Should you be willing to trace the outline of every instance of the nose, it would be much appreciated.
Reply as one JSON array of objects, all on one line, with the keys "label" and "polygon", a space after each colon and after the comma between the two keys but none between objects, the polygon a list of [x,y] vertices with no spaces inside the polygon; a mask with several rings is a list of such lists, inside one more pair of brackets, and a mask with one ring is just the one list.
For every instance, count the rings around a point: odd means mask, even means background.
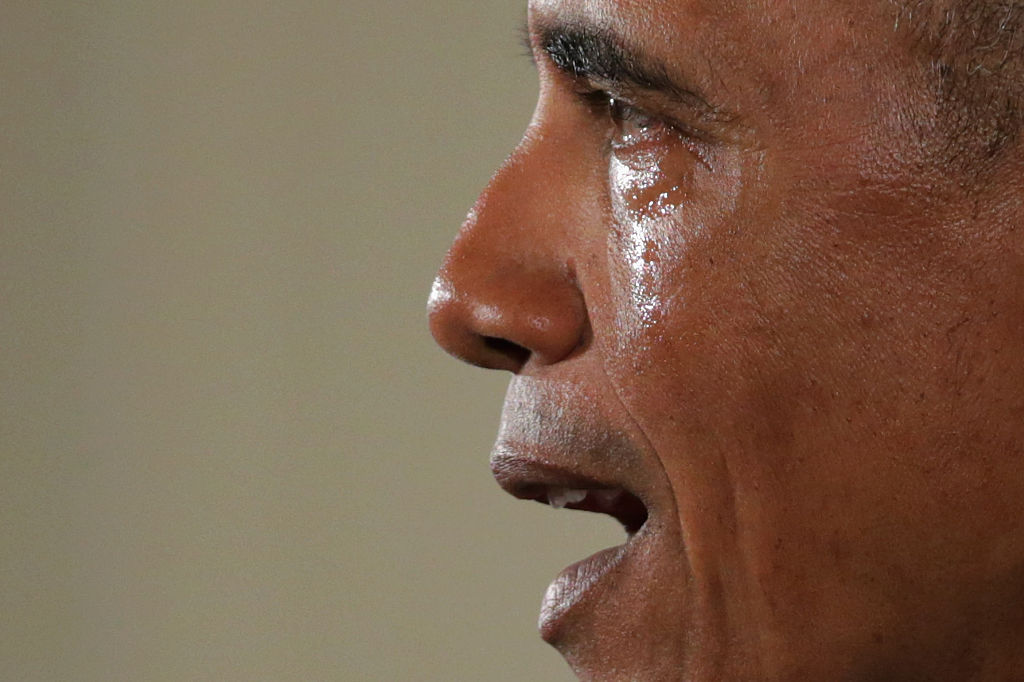
[{"label": "nose", "polygon": [[567,200],[566,176],[559,174],[557,150],[546,151],[544,141],[527,137],[499,169],[470,212],[435,279],[428,304],[430,327],[435,340],[449,353],[476,366],[520,372],[527,363],[550,365],[567,358],[582,344],[588,324],[586,310],[573,266],[576,246],[571,225],[571,200]]}]

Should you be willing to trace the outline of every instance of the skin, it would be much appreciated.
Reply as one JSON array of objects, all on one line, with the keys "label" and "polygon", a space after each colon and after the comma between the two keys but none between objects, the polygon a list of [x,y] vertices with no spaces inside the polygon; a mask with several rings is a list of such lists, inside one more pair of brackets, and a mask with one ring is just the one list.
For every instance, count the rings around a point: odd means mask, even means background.
[{"label": "skin", "polygon": [[[431,329],[443,348],[472,363],[513,372],[495,455],[499,481],[515,457],[579,470],[629,489],[643,499],[650,516],[634,551],[590,597],[543,632],[583,680],[1024,680],[1024,280],[1021,153],[1013,147],[987,165],[978,187],[951,170],[927,70],[895,29],[889,1],[700,2],[689,0],[534,0],[529,23],[540,80],[540,102],[525,137],[483,192],[446,258],[430,300]],[[728,113],[708,120],[649,92],[616,93],[630,114],[580,98],[584,85],[551,63],[540,39],[544,26],[576,22],[601,26],[657,59]]]}]

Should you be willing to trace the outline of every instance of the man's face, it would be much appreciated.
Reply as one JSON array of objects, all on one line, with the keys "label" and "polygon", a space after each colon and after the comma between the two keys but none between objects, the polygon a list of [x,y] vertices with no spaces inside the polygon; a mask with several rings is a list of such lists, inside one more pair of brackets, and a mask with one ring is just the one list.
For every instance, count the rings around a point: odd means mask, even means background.
[{"label": "man's face", "polygon": [[514,495],[615,515],[627,529],[628,541],[569,568],[549,589],[542,612],[541,632],[586,679],[964,679],[996,656],[986,647],[1017,620],[1024,591],[1024,463],[1024,373],[1020,350],[1024,316],[1022,235],[1002,215],[1017,211],[1016,193],[999,203],[984,191],[966,192],[938,161],[933,96],[889,1],[534,0],[529,9],[530,38],[540,77],[540,103],[523,140],[484,191],[456,239],[431,293],[431,329],[445,349],[473,363],[513,371],[492,464],[499,482]]}]

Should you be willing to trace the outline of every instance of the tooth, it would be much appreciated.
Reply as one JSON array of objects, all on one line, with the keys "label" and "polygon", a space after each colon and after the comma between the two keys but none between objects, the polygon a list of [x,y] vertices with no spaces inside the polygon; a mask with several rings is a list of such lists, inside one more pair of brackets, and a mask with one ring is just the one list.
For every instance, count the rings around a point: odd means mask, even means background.
[{"label": "tooth", "polygon": [[558,509],[564,508],[567,503],[565,497],[565,491],[560,488],[551,488],[548,492],[548,502],[551,507]]},{"label": "tooth", "polygon": [[570,489],[565,492],[567,502],[571,504],[582,502],[586,498],[588,491],[580,489]]},{"label": "tooth", "polygon": [[568,503],[568,489],[554,487],[549,490],[548,497],[548,502],[553,508],[560,509],[564,508]]},{"label": "tooth", "polygon": [[587,497],[587,490],[553,487],[549,490],[548,497],[548,501],[551,506],[558,509],[563,508],[569,504],[575,504],[580,502]]}]

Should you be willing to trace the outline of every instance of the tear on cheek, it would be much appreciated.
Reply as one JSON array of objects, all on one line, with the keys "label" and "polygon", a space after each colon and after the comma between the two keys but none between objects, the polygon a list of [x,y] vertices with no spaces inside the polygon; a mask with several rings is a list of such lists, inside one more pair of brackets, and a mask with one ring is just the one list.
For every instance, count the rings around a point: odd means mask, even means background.
[{"label": "tear on cheek", "polygon": [[663,218],[673,214],[690,198],[692,192],[693,168],[684,168],[679,160],[673,161],[671,157],[678,154],[654,155],[632,155],[624,158],[619,155],[612,155],[609,171],[609,183],[612,207],[617,221],[621,224]]},{"label": "tear on cheek", "polygon": [[632,311],[631,319],[617,321],[620,328],[649,327],[657,323],[661,306],[659,291],[660,271],[660,223],[676,210],[681,188],[670,181],[662,170],[653,164],[646,167],[636,163],[627,163],[613,155],[610,170],[611,201],[616,225],[610,236],[613,259],[626,267],[621,272],[627,280],[619,283],[619,290],[629,292],[630,303],[626,310]]},{"label": "tear on cheek", "polygon": [[690,234],[680,223],[683,218],[682,210],[695,200],[694,189],[696,162],[689,151],[657,145],[642,151],[618,152],[612,155],[609,168],[609,182],[615,227],[609,236],[612,258],[624,267],[618,271],[618,288],[629,295],[629,304],[619,311],[627,317],[616,321],[622,329],[651,329],[659,324],[664,315],[666,290],[671,288],[665,267],[680,260],[667,255],[681,253]]}]

